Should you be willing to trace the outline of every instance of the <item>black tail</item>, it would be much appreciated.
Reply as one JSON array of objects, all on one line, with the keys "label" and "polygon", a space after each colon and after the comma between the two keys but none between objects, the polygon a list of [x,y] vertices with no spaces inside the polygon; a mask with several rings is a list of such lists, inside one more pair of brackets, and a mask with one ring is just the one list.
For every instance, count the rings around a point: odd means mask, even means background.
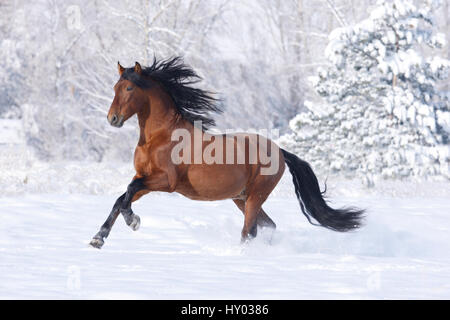
[{"label": "black tail", "polygon": [[348,208],[334,209],[329,206],[324,199],[316,176],[308,163],[302,160],[295,155],[282,149],[285,160],[293,177],[293,182],[295,187],[295,191],[300,203],[301,209],[303,213],[311,224],[318,225],[311,220],[311,216],[315,220],[322,226],[332,230],[344,232],[360,227],[363,216],[364,210],[360,210],[352,208]]}]

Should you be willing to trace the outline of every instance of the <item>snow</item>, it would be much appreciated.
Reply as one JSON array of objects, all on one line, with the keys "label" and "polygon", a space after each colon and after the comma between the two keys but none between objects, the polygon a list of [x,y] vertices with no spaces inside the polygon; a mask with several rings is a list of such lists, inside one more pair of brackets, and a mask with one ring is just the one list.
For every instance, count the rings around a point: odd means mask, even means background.
[{"label": "snow", "polygon": [[[448,184],[425,184],[418,192],[399,182],[395,189],[400,192],[395,196],[383,195],[383,190],[365,194],[348,181],[336,189],[336,181],[329,181],[333,205],[355,205],[369,209],[366,224],[360,231],[344,234],[309,225],[301,213],[295,197],[285,177],[281,185],[263,206],[279,226],[275,232],[268,229],[260,230],[258,237],[246,245],[240,245],[240,232],[244,218],[231,201],[207,202],[194,201],[175,195],[155,193],[142,198],[132,206],[142,220],[141,228],[135,233],[119,218],[102,250],[90,248],[87,244],[103,222],[118,195],[52,194],[32,194],[3,197],[0,201],[2,220],[0,227],[0,298],[63,299],[288,299],[387,299],[450,298],[450,201]],[[432,194],[435,188],[434,196],[422,197],[419,192]]]},{"label": "snow", "polygon": [[[365,227],[357,232],[342,234],[309,225],[300,211],[289,172],[285,175],[264,206],[279,227],[274,233],[267,229],[260,230],[259,236],[247,245],[239,244],[243,217],[231,201],[207,202],[194,201],[175,195],[156,193],[144,197],[132,206],[141,219],[141,227],[136,233],[128,228],[120,216],[101,251],[90,247],[88,243],[106,218],[116,198],[124,191],[133,174],[132,163],[58,162],[39,162],[25,145],[9,143],[0,147],[0,177],[2,221],[0,225],[0,299],[249,299],[262,299],[443,298],[450,298],[450,243],[449,234],[450,190],[448,181],[425,181],[408,182],[381,180],[376,182],[376,188],[367,189],[356,180],[346,180],[333,176],[327,178],[329,197],[334,206],[355,205],[369,209]],[[325,181],[325,177],[319,175],[319,181]]]},{"label": "snow", "polygon": [[[331,31],[325,53],[326,61],[321,61],[324,35],[335,24],[323,25],[322,21],[332,21],[312,4],[303,8],[315,13],[298,15],[298,10],[290,5],[260,5],[259,1],[222,10],[221,1],[214,6],[201,6],[178,21],[173,31],[166,26],[171,17],[183,17],[185,7],[173,6],[167,16],[151,27],[157,34],[156,56],[167,56],[176,47],[205,79],[205,85],[223,93],[228,112],[218,119],[222,129],[239,121],[241,126],[261,127],[283,126],[302,103],[309,113],[300,113],[289,122],[293,133],[285,136],[290,144],[298,144],[296,153],[312,164],[320,182],[327,180],[328,198],[334,207],[354,205],[368,210],[366,224],[360,231],[342,234],[310,225],[301,213],[289,172],[285,175],[263,207],[278,225],[277,230],[261,229],[257,238],[245,245],[239,244],[243,217],[232,201],[197,202],[175,195],[156,193],[146,196],[132,206],[141,219],[141,228],[135,233],[119,218],[101,251],[87,245],[107,216],[116,198],[124,192],[134,173],[131,160],[138,133],[135,117],[120,131],[110,128],[105,117],[117,76],[112,72],[117,56],[129,60],[132,52],[139,61],[154,52],[148,45],[144,51],[135,46],[106,46],[120,51],[106,51],[76,31],[53,33],[53,23],[62,7],[40,3],[4,11],[11,29],[0,42],[3,65],[4,102],[20,104],[20,113],[0,105],[4,117],[17,116],[23,119],[0,119],[0,299],[389,299],[450,299],[450,228],[449,147],[436,132],[440,125],[446,133],[450,130],[449,93],[442,92],[440,82],[446,79],[450,62],[431,53],[431,49],[443,49],[446,33],[435,33],[436,27],[428,23],[433,13],[428,2],[417,9],[410,0],[380,1],[368,18],[354,25]],[[119,16],[95,16],[103,21],[102,38],[109,39]],[[306,86],[306,78],[310,79],[318,94],[325,97],[330,105],[318,102]],[[413,126],[396,131],[390,113]],[[361,93],[371,101],[382,101],[389,113],[359,99]],[[51,28],[54,40],[43,48],[40,34],[48,35]],[[315,32],[309,27],[297,33],[299,18],[304,26],[322,26]],[[35,22],[42,20],[42,11],[47,15],[44,28],[35,28]],[[148,15],[133,14],[127,17],[146,22]],[[26,60],[29,71],[24,79],[19,69]],[[355,8],[355,22],[365,15]],[[224,20],[225,24],[212,27],[213,20]],[[52,74],[54,65],[57,73],[43,80],[41,74]],[[292,92],[293,85],[299,90],[300,101]],[[137,34],[134,27],[126,26],[129,34]],[[68,61],[76,61],[80,68],[73,69]],[[313,65],[324,65],[312,74]],[[299,74],[301,82],[289,80]]]},{"label": "snow", "polygon": [[14,119],[0,119],[0,146],[6,144],[20,144],[24,142],[22,130],[22,124],[20,120]]}]

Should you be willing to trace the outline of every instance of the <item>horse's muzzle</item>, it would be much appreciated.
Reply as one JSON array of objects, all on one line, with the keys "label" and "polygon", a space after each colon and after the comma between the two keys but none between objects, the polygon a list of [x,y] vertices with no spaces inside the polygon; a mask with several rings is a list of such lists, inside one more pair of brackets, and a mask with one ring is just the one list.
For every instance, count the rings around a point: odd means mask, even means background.
[{"label": "horse's muzzle", "polygon": [[114,114],[110,117],[108,117],[108,120],[111,125],[119,128],[123,126],[124,121],[124,117],[121,115],[119,116]]}]

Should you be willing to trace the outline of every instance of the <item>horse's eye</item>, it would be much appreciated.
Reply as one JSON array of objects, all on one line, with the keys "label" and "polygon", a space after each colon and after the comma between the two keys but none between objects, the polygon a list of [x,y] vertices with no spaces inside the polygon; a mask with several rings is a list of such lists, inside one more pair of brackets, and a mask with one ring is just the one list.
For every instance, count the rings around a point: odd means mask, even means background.
[{"label": "horse's eye", "polygon": [[127,91],[131,91],[133,88],[134,87],[127,87]]}]

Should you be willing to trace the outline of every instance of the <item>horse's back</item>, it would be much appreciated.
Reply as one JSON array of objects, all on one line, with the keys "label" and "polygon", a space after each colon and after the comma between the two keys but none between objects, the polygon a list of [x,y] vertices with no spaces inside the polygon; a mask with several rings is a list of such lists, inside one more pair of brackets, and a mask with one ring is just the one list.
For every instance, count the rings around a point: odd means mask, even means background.
[{"label": "horse's back", "polygon": [[184,175],[180,179],[176,191],[192,199],[201,200],[218,200],[241,197],[256,178],[261,175],[265,176],[258,179],[276,185],[284,171],[284,161],[277,145],[272,141],[260,135],[249,133],[236,133],[224,135],[208,135],[203,143],[201,163],[193,163],[188,165]]}]

